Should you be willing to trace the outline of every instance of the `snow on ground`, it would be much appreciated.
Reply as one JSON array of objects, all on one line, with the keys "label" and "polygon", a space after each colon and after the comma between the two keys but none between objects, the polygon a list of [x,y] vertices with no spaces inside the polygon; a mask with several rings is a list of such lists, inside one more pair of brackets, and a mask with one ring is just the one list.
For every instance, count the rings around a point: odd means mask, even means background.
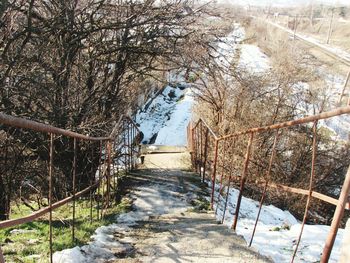
[{"label": "snow on ground", "polygon": [[[142,110],[139,111],[136,116],[136,121],[140,126],[140,130],[144,133],[143,143],[148,144],[178,146],[186,145],[186,128],[192,116],[191,113],[194,101],[191,89],[188,84],[184,83],[184,74],[180,72],[176,74],[170,74],[169,79],[170,83],[174,83],[179,87],[166,86],[162,93],[151,99],[146,103]],[[253,45],[239,44],[243,41],[245,34],[244,28],[236,23],[232,32],[226,37],[221,38],[218,47],[217,59],[224,67],[231,63],[239,45],[240,49],[240,59],[238,63],[240,67],[258,74],[263,73],[270,68],[267,56],[261,52],[259,48]],[[230,58],[228,54],[234,54]],[[224,57],[229,57],[228,61]]]},{"label": "snow on ground", "polygon": [[[234,58],[236,50],[240,50],[240,56],[238,66],[238,70],[259,76],[260,75],[268,72],[271,68],[269,57],[260,50],[260,48],[254,45],[240,43],[244,40],[245,31],[240,26],[239,24],[235,24],[235,30],[228,36],[239,36],[239,38],[227,37],[226,41],[230,43],[234,40],[237,45],[231,45],[231,50],[229,50],[227,45],[224,53],[227,54],[232,53]],[[329,73],[325,68],[319,68],[317,74],[324,79],[326,84],[325,91],[329,102],[329,106],[328,110],[338,107],[338,101],[344,85],[345,80],[344,76]],[[335,134],[332,137],[336,140],[349,140],[350,120],[350,115],[343,115],[328,119],[319,121],[319,126],[327,128]],[[295,94],[301,94],[297,98],[301,97],[296,103],[300,113],[300,117],[304,117],[306,115],[313,115],[314,113],[313,105],[306,102],[302,99],[303,95],[309,88],[309,84],[304,82],[299,82],[294,84],[291,88]],[[292,34],[292,31],[283,27],[276,23],[268,22]],[[345,59],[348,56],[344,56]]]},{"label": "snow on ground", "polygon": [[348,62],[350,62],[350,53],[347,52],[338,47],[328,44],[322,43],[315,39],[309,36],[305,35],[298,34],[298,38],[299,37],[303,39],[306,40],[311,43],[336,55],[339,57],[340,57]]},{"label": "snow on ground", "polygon": [[75,263],[98,262],[105,262],[108,260],[117,259],[114,255],[116,253],[121,253],[128,250],[132,249],[130,244],[125,243],[121,243],[114,239],[114,233],[125,234],[130,230],[128,224],[113,224],[106,226],[102,226],[96,229],[95,234],[91,237],[92,241],[87,245],[80,247],[77,246],[73,248],[53,253],[53,263]]},{"label": "snow on ground", "polygon": [[269,63],[269,59],[266,54],[263,53],[260,49],[260,48],[254,45],[246,44],[242,44],[241,47],[241,52],[240,59],[238,67],[239,70],[243,70],[248,71],[251,73],[257,74],[261,74],[266,72],[271,68]]},{"label": "snow on ground", "polygon": [[173,111],[170,118],[165,124],[163,128],[159,132],[155,144],[160,145],[172,145],[177,146],[182,145],[186,145],[187,136],[186,134],[187,126],[191,119],[192,106],[194,101],[192,95],[191,97],[192,92],[189,88],[185,93],[185,94],[182,100],[177,102],[176,106]]},{"label": "snow on ground", "polygon": [[[295,247],[295,243],[300,232],[301,224],[290,212],[282,210],[269,204],[269,206],[263,206],[260,219],[252,246],[256,248],[261,254],[272,257],[275,262],[289,262]],[[314,262],[319,260],[326,237],[329,231],[330,226],[318,225],[305,225],[304,231],[297,255],[296,262]],[[258,75],[268,72],[270,68],[269,58],[255,45],[240,44],[231,46],[230,52],[225,45],[224,53],[232,53],[233,58],[237,49],[240,49],[240,55],[238,68],[252,74]],[[243,236],[249,244],[255,221],[259,203],[251,199],[243,197],[239,217],[237,228],[237,234]],[[326,126],[337,134],[341,138],[347,138],[350,127],[350,116],[341,116],[330,120],[320,121],[320,125]],[[231,227],[235,211],[235,207],[239,191],[233,188],[229,195],[229,199],[224,221],[224,224]],[[336,78],[332,75],[323,74],[328,87],[326,88],[333,98],[342,88],[343,82],[343,78],[339,76]],[[344,230],[340,228],[331,257],[330,262],[336,262],[339,257],[340,246]],[[310,87],[307,83],[299,82],[292,87],[295,93],[302,93]],[[299,107],[304,114],[313,114],[312,105],[308,105],[299,103]],[[218,208],[217,219],[221,221],[223,214],[224,200],[221,196]],[[244,37],[244,30],[239,30],[241,42]],[[218,185],[217,187],[216,198],[218,197]],[[239,29],[236,25],[235,30]]]},{"label": "snow on ground", "polygon": [[[345,77],[338,74],[328,73],[323,67],[318,70],[319,77],[320,76],[325,80],[326,86],[326,90],[325,94],[329,102],[328,110],[334,109],[339,106],[339,99],[343,89],[345,81]],[[327,128],[334,133],[333,140],[342,140],[346,141],[349,139],[350,121],[350,115],[342,115],[338,116],[328,119],[319,121],[319,125]]]},{"label": "snow on ground", "polygon": [[219,63],[217,64],[226,67],[230,66],[230,65],[237,54],[237,49],[242,41],[244,40],[245,36],[245,32],[244,28],[237,23],[236,22],[233,26],[234,30],[225,37],[221,37],[217,45],[217,52],[213,52],[212,56],[216,56],[216,61]]},{"label": "snow on ground", "polygon": [[[186,202],[180,202],[176,192],[171,185],[165,189],[156,184],[151,187],[137,187],[133,194],[134,202],[134,210],[118,217],[115,224],[98,228],[92,237],[92,241],[87,245],[61,251],[54,254],[54,263],[69,262],[103,262],[107,260],[115,259],[114,253],[121,252],[130,250],[130,245],[116,241],[112,236],[116,233],[127,233],[131,227],[141,220],[148,220],[151,215],[159,215],[167,213],[184,211],[188,208]],[[144,135],[143,142],[148,143],[157,134],[154,144],[159,145],[172,145],[177,146],[186,144],[186,127],[191,118],[191,111],[193,100],[191,89],[182,84],[181,87],[175,87],[167,86],[160,95],[148,101],[145,106],[136,116],[136,121]],[[261,254],[271,256],[275,262],[289,262],[300,230],[301,224],[288,211],[284,211],[271,205],[263,207],[254,240],[253,245]],[[256,74],[264,73],[270,69],[269,58],[258,49],[255,45],[239,44],[244,39],[244,29],[236,23],[234,31],[219,44],[220,53],[224,55],[232,52],[232,59],[238,47],[240,48],[240,57],[238,66],[244,68],[250,72]],[[329,230],[329,226],[317,225],[306,225],[297,256],[296,262],[313,262],[319,260],[323,245]],[[243,197],[237,228],[237,234],[242,235],[249,243],[258,209],[258,202],[247,198]],[[228,226],[232,225],[238,191],[231,188],[224,224]],[[340,228],[331,257],[330,262],[336,262],[339,257],[340,245],[344,231]],[[339,123],[339,119],[326,120],[326,125],[338,132],[337,126],[345,126],[343,122]],[[222,220],[224,198],[220,198],[218,209],[217,218]],[[172,76],[171,80],[181,84],[182,76]],[[350,130],[350,117],[346,116],[347,126]],[[299,83],[296,88],[303,88],[305,84]],[[223,59],[221,63],[227,63]],[[335,86],[339,90],[340,85]]]},{"label": "snow on ground", "polygon": [[186,128],[191,118],[191,111],[193,103],[193,99],[191,90],[186,84],[182,84],[178,87],[167,86],[163,91],[163,92],[156,97],[148,101],[143,109],[136,114],[136,121],[140,126],[140,130],[144,133],[143,143],[150,143],[152,137],[157,136],[153,143],[157,145],[164,145],[179,146],[186,145]]},{"label": "snow on ground", "polygon": [[[76,247],[53,253],[53,263],[75,263],[98,262],[104,262],[118,259],[115,255],[128,253],[134,248],[124,239],[120,242],[113,236],[117,234],[127,236],[130,231],[132,226],[137,225],[139,221],[148,221],[150,216],[155,216],[170,213],[179,213],[184,212],[190,207],[184,198],[179,197],[176,185],[163,183],[164,184],[154,184],[136,187],[133,191],[130,197],[134,199],[133,206],[133,211],[119,215],[116,219],[116,223],[106,226],[102,226],[96,229],[95,234],[91,237],[92,241],[87,245],[80,247]],[[185,196],[190,199],[194,198],[192,193],[189,193]]]},{"label": "snow on ground", "polygon": [[[284,211],[272,205],[264,205],[262,208],[259,221],[252,245],[252,247],[256,248],[261,255],[269,256],[276,262],[290,262],[291,257],[295,247],[296,241],[299,235],[301,227],[301,223],[288,211]],[[310,225],[306,224],[296,258],[295,262],[318,262],[320,258],[326,238],[328,234],[330,227],[325,225]],[[239,213],[239,217],[236,231],[238,235],[242,235],[248,244],[249,244],[258,211],[259,203],[249,198],[243,197]],[[225,214],[224,224],[230,227],[232,227],[239,190],[231,188],[229,195],[226,213]],[[339,229],[329,262],[337,262],[340,256],[341,241],[343,241],[344,229]],[[225,198],[221,196],[217,211],[217,220],[222,221]],[[215,200],[218,200],[219,185],[216,185],[216,191]],[[226,193],[227,189],[225,187],[223,193]],[[215,203],[214,208],[215,210],[218,203]]]},{"label": "snow on ground", "polygon": [[238,23],[234,23],[233,27],[233,31],[225,37],[220,38],[217,47],[217,52],[211,55],[218,57],[216,59],[219,66],[226,67],[230,67],[231,64],[236,62],[235,59],[238,59],[237,70],[247,72],[258,75],[267,72],[271,68],[269,62],[269,58],[261,51],[259,47],[249,44],[244,44],[243,42],[245,38],[245,31],[243,27]]}]

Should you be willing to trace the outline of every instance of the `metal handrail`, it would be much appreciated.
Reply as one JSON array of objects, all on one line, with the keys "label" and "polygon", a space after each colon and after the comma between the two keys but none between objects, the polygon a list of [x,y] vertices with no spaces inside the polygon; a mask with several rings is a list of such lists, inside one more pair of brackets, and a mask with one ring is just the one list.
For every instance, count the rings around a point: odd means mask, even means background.
[{"label": "metal handrail", "polygon": [[23,118],[12,116],[4,113],[0,113],[0,123],[6,125],[13,127],[27,129],[40,132],[51,133],[57,135],[61,135],[73,138],[91,141],[106,141],[114,139],[121,120],[126,119],[130,121],[130,122],[139,133],[140,131],[136,123],[129,116],[123,115],[116,124],[111,133],[109,137],[96,137],[85,135],[75,132],[39,122],[30,120]]},{"label": "metal handrail", "polygon": [[[237,222],[244,186],[247,181],[248,171],[248,165],[250,161],[250,157],[252,150],[252,144],[255,134],[270,131],[275,131],[275,136],[274,149],[278,139],[279,129],[281,129],[308,123],[313,123],[312,169],[311,170],[309,189],[305,189],[295,188],[270,182],[270,173],[271,165],[274,160],[274,153],[271,154],[269,168],[267,174],[267,180],[261,181],[253,181],[253,183],[265,185],[264,189],[263,196],[260,202],[259,211],[250,243],[252,242],[265,194],[268,187],[283,190],[287,192],[300,194],[308,197],[301,229],[297,243],[291,262],[293,262],[296,254],[303,230],[309,208],[311,197],[327,202],[336,206],[336,210],[334,214],[331,226],[323,251],[321,261],[323,263],[328,262],[338,228],[345,209],[350,209],[350,202],[348,198],[350,193],[350,165],[347,171],[340,195],[338,199],[313,191],[314,167],[315,167],[316,151],[317,146],[316,141],[316,137],[317,131],[316,126],[318,121],[350,113],[350,106],[346,106],[330,111],[294,120],[271,125],[253,128],[223,136],[217,136],[203,120],[199,119],[192,127],[190,137],[190,148],[193,149],[192,156],[192,161],[193,165],[203,178],[205,177],[205,166],[207,162],[208,153],[203,154],[203,144],[208,145],[208,138],[207,135],[203,143],[203,124],[207,134],[209,130],[214,138],[214,157],[213,168],[211,172],[212,189],[211,190],[211,208],[213,208],[216,177],[216,173],[219,160],[218,151],[220,142],[224,142],[229,139],[238,137],[244,135],[249,135],[249,139],[245,156],[244,165],[240,179],[240,189],[236,207],[234,222],[232,228],[235,230]],[[233,176],[230,175],[228,185],[229,187]],[[222,177],[220,180],[220,188],[221,190]],[[202,166],[204,166],[204,172],[202,172]]]},{"label": "metal handrail", "polygon": [[94,137],[77,133],[72,131],[67,130],[50,125],[41,123],[39,122],[26,119],[5,114],[6,113],[0,113],[0,123],[3,124],[13,127],[19,128],[28,129],[40,132],[51,133],[56,135],[60,135],[67,136],[73,138],[91,141],[107,141],[112,139],[110,136],[106,137]]},{"label": "metal handrail", "polygon": [[[50,151],[49,158],[50,162],[49,167],[49,205],[27,216],[16,219],[5,220],[0,222],[0,229],[11,227],[25,223],[31,222],[38,218],[39,218],[46,214],[50,214],[49,220],[50,228],[49,236],[50,248],[50,261],[52,262],[53,258],[52,257],[53,252],[52,247],[52,212],[53,210],[62,206],[69,202],[73,201],[73,221],[72,228],[73,241],[74,239],[75,199],[89,192],[90,192],[90,204],[92,201],[91,194],[94,189],[99,188],[103,180],[106,179],[107,186],[106,199],[106,203],[109,204],[109,199],[111,183],[111,159],[114,155],[114,147],[111,147],[118,135],[119,128],[123,127],[124,143],[123,147],[130,147],[129,153],[125,154],[125,168],[127,172],[136,166],[134,157],[138,155],[138,151],[129,145],[133,144],[136,148],[135,139],[137,140],[140,131],[136,123],[128,116],[121,116],[114,127],[111,133],[108,137],[94,137],[77,133],[50,125],[22,118],[0,113],[0,124],[12,127],[31,130],[39,132],[48,133],[50,136]],[[54,135],[66,136],[74,139],[74,154],[73,177],[73,194],[65,198],[54,203],[52,203],[52,192],[53,160],[54,148],[53,143]],[[99,164],[102,160],[102,142],[106,143],[106,153],[107,157],[103,166],[103,171],[101,171],[101,164],[99,168],[99,177],[97,181],[91,179],[91,185],[79,192],[75,192],[76,188],[75,183],[75,172],[76,166],[75,162],[77,153],[75,149],[77,139],[95,142],[100,142]],[[125,129],[124,123],[120,124],[124,119],[129,123]],[[2,253],[0,248],[0,262],[2,263],[3,259]],[[89,213],[92,221],[92,211]],[[103,207],[101,213],[101,218],[103,215]],[[91,203],[90,208],[92,210],[92,205]],[[103,199],[105,195],[102,193]]]},{"label": "metal handrail", "polygon": [[350,113],[350,106],[346,106],[346,107],[339,108],[334,110],[322,113],[317,115],[313,115],[303,118],[295,120],[289,121],[284,122],[267,126],[253,128],[243,131],[223,136],[218,138],[219,141],[226,139],[250,133],[256,133],[268,131],[285,128],[302,124],[309,123],[319,120],[325,119]]}]

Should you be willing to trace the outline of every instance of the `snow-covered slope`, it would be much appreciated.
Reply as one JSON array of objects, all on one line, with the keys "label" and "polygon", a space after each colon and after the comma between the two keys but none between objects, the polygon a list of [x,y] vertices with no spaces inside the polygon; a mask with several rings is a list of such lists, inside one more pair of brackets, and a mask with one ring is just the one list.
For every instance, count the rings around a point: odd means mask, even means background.
[{"label": "snow-covered slope", "polygon": [[136,116],[136,122],[140,125],[140,129],[144,135],[142,143],[147,144],[164,145],[179,146],[186,145],[186,128],[191,118],[191,111],[193,103],[193,99],[191,89],[183,84],[176,87],[166,86],[162,93],[147,102],[142,110],[139,111]]},{"label": "snow-covered slope", "polygon": [[260,49],[260,48],[254,45],[246,44],[242,44],[241,47],[241,52],[238,67],[239,70],[243,70],[248,71],[257,75],[260,74],[265,73],[271,68],[269,64],[270,63],[269,59],[266,54],[263,53]]},{"label": "snow-covered slope", "polygon": [[[295,245],[297,239],[300,232],[301,225],[291,213],[271,205],[263,207],[253,245],[260,253],[269,256],[276,262],[289,262],[291,258]],[[220,45],[223,54],[232,54],[233,58],[239,50],[240,54],[237,65],[239,70],[258,76],[262,74],[268,73],[271,68],[269,57],[264,54],[257,46],[248,44],[243,44],[244,35],[244,31],[237,23],[234,30],[238,33],[232,33],[223,40],[235,44],[231,45]],[[304,231],[295,262],[317,262],[320,258],[324,243],[330,227],[322,225],[306,225]],[[241,207],[237,229],[237,234],[244,236],[245,240],[249,243],[253,229],[258,209],[259,203],[251,199],[243,197]],[[349,133],[349,116],[343,116],[325,121],[320,121],[320,124],[332,130],[342,139],[346,139]],[[232,189],[229,194],[227,210],[225,215],[224,224],[231,227],[239,190]],[[330,95],[329,97],[333,97],[342,88],[343,78],[339,77],[334,81],[329,82],[330,75],[323,72],[319,75],[325,78],[327,84],[326,88]],[[330,262],[337,262],[344,230],[341,229],[338,234],[331,257]],[[307,103],[301,100],[298,105],[301,111],[301,117],[307,115],[312,114],[313,105]],[[297,82],[291,88],[296,93],[309,89],[309,85],[304,82]],[[219,202],[217,219],[221,221],[223,214],[224,201],[222,197]],[[230,61],[230,57],[221,61],[225,65],[226,61]],[[217,200],[219,190],[217,187],[216,198]],[[239,34],[239,38],[233,37]],[[335,105],[336,101],[330,101]],[[333,85],[335,81],[337,85]]]},{"label": "snow-covered slope", "polygon": [[[272,205],[264,205],[261,211],[260,218],[252,245],[255,248],[262,254],[270,257],[276,262],[290,262],[291,257],[295,247],[296,241],[299,235],[301,227],[301,223],[288,211],[284,211]],[[306,224],[304,228],[303,235],[299,247],[295,262],[318,262],[327,236],[331,226],[323,225],[310,225]],[[240,209],[238,222],[236,231],[238,235],[242,235],[249,245],[258,211],[259,203],[249,198],[243,197]],[[236,189],[230,189],[226,213],[225,212],[224,224],[231,228],[232,225],[239,191]],[[339,229],[329,262],[338,262],[340,255],[340,248],[344,233],[344,229]],[[220,196],[216,217],[220,221],[222,221],[225,197]],[[216,185],[216,195],[215,200],[218,200],[219,185]],[[225,188],[223,193],[227,193],[227,188]],[[216,210],[216,203],[214,207]]]}]

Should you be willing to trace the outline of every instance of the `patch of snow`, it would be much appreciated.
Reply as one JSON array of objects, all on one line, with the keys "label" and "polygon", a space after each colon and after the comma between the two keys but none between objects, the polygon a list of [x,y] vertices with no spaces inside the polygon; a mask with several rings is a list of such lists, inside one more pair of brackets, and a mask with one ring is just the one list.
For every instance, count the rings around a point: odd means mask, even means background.
[{"label": "patch of snow", "polygon": [[139,129],[144,133],[143,143],[150,143],[150,141],[153,136],[157,136],[154,143],[158,145],[164,145],[179,146],[186,145],[186,128],[191,118],[191,111],[193,103],[193,99],[191,89],[183,85],[182,88],[167,86],[162,93],[155,98],[153,100],[147,107],[137,113],[136,118],[136,122],[140,125]]},{"label": "patch of snow", "polygon": [[131,237],[119,238],[120,242],[113,236],[117,234],[122,234],[126,235],[131,229],[129,228],[136,225],[141,221],[149,220],[150,216],[155,216],[170,213],[177,213],[184,212],[191,206],[186,203],[193,195],[180,196],[178,190],[178,186],[172,184],[162,183],[136,187],[130,195],[130,198],[134,199],[133,206],[133,211],[116,216],[116,223],[106,226],[102,226],[96,229],[95,234],[91,236],[92,241],[87,245],[80,247],[76,247],[53,253],[53,263],[74,263],[97,262],[104,262],[117,259],[117,255],[126,253],[132,251],[133,247],[130,243],[134,241]]},{"label": "patch of snow", "polygon": [[78,246],[73,248],[64,250],[59,252],[55,252],[53,255],[53,262],[56,263],[82,263],[87,262],[87,260],[84,255],[81,249]]},{"label": "patch of snow", "polygon": [[68,249],[54,253],[53,258],[54,263],[68,263],[72,262],[76,263],[91,262],[105,262],[105,260],[111,260],[116,259],[116,254],[120,253],[124,253],[128,251],[133,250],[131,244],[118,242],[114,237],[114,233],[125,233],[130,231],[128,224],[112,224],[107,226],[102,226],[96,229],[95,234],[91,237],[93,241],[87,245],[80,247],[75,247],[71,249]]},{"label": "patch of snow", "polygon": [[148,145],[147,150],[153,151],[158,150],[158,147],[156,146],[151,145],[153,146],[149,146]]},{"label": "patch of snow", "polygon": [[271,67],[269,63],[269,59],[266,54],[263,53],[260,49],[260,48],[254,45],[246,44],[242,44],[241,47],[241,53],[239,62],[238,69],[242,69],[251,73],[259,74],[267,72]]},{"label": "patch of snow", "polygon": [[37,232],[37,230],[31,229],[14,229],[9,232],[12,234],[21,234],[26,233]]},{"label": "patch of snow", "polygon": [[155,144],[160,145],[170,145],[175,146],[186,145],[187,141],[186,128],[191,119],[192,113],[192,107],[194,102],[191,90],[187,89],[182,100],[178,101],[176,105],[169,120],[165,124],[163,128],[159,132]]},{"label": "patch of snow", "polygon": [[[289,211],[282,210],[272,205],[263,205],[252,245],[257,251],[263,255],[270,256],[276,262],[289,262],[296,244],[295,244],[300,232],[301,224]],[[319,260],[327,236],[331,226],[323,225],[310,225],[306,224],[304,228],[303,234],[296,257],[295,262],[315,262]],[[259,203],[249,198],[243,197],[242,198],[236,231],[238,235],[242,235],[248,244],[250,241],[258,211]],[[230,190],[224,221],[223,223],[229,227],[232,227],[239,190],[232,188]],[[340,248],[344,233],[344,229],[339,229],[329,262],[337,262],[340,256]],[[220,196],[216,217],[221,222],[224,210],[225,197]],[[216,185],[215,200],[218,200],[219,185]],[[225,186],[222,192],[226,193],[227,189]],[[217,203],[213,206],[216,210]]]}]

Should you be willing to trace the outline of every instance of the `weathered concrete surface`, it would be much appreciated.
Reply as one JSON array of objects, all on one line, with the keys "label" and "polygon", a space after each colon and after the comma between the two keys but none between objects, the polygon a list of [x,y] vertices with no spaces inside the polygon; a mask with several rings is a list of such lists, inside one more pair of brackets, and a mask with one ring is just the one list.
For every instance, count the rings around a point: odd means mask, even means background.
[{"label": "weathered concrete surface", "polygon": [[[176,154],[156,154],[146,155],[145,163],[141,170],[130,176],[130,183],[134,186],[129,195],[143,215],[147,215],[148,220],[140,221],[130,227],[131,231],[115,236],[119,242],[132,244],[134,250],[126,256],[111,262],[198,262],[202,263],[209,262],[272,262],[267,258],[262,256],[252,249],[248,248],[244,240],[226,227],[216,222],[213,212],[193,208],[190,204],[201,204],[206,207],[204,196],[208,195],[206,186],[200,182],[199,176],[185,170],[190,168],[189,153],[178,153]],[[131,212],[135,215],[139,212],[135,209]],[[147,211],[140,208],[147,206]],[[164,210],[160,207],[164,203]]]}]

